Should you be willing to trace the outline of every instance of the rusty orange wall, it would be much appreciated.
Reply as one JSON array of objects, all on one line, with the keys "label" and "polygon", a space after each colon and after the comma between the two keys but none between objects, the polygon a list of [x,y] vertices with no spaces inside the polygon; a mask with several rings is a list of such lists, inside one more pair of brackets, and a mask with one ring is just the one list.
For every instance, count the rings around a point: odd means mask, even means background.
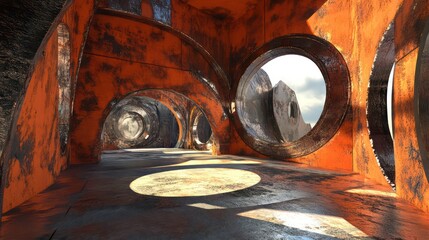
[{"label": "rusty orange wall", "polygon": [[95,15],[88,39],[78,79],[71,138],[72,148],[72,163],[97,163],[101,148],[100,139],[104,120],[113,104],[132,92],[147,89],[171,89],[190,98],[204,110],[211,122],[218,144],[218,152],[223,152],[224,147],[229,141],[229,120],[223,117],[223,109],[219,96],[202,81],[198,80],[189,68],[195,61],[199,61],[198,65],[205,65],[200,74],[205,75],[204,69],[209,69],[209,63],[200,57],[194,58],[188,57],[201,55],[196,49],[182,39],[180,34],[169,31],[153,22],[148,22],[137,16],[124,15],[118,12],[106,11]]},{"label": "rusty orange wall", "polygon": [[229,22],[222,19],[218,19],[202,12],[184,3],[180,0],[172,0],[172,27],[188,35],[193,39],[204,47],[213,57],[223,69],[227,69],[229,62],[229,51],[228,44],[229,40],[228,36],[229,26]]},{"label": "rusty orange wall", "polygon": [[[311,34],[322,38],[332,43],[343,55],[346,61],[350,61],[352,52],[353,40],[352,36],[353,30],[353,20],[351,14],[353,10],[352,4],[346,1],[304,1],[300,0],[292,1],[272,1],[266,0],[260,2],[252,12],[248,12],[243,16],[235,21],[231,26],[231,57],[230,66],[231,76],[236,71],[247,56],[266,43],[278,37],[290,34]],[[353,170],[352,151],[353,140],[352,135],[352,112],[350,108],[344,122],[333,138],[324,146],[318,150],[306,156],[288,160],[307,164],[311,166],[330,169]],[[232,153],[239,154],[244,152],[251,155],[257,156],[258,154],[248,149],[239,138],[236,142],[232,142]],[[233,84],[238,84],[239,77],[233,78]],[[335,24],[340,21],[342,25]]]},{"label": "rusty orange wall", "polygon": [[56,27],[61,22],[66,24],[69,28],[71,44],[71,78],[73,83],[78,70],[79,58],[83,46],[85,33],[93,12],[94,1],[88,0],[76,0],[67,5],[61,12],[52,26],[34,59],[33,69],[27,82],[26,89],[16,107],[9,139],[4,150],[3,159],[3,166],[2,189],[3,193],[2,212],[6,212],[43,190],[53,183],[59,172],[67,167],[67,157],[61,155],[58,126],[58,94],[57,65],[58,47]]},{"label": "rusty orange wall", "polygon": [[366,112],[366,107],[368,96],[368,89],[370,76],[373,64],[377,51],[379,45],[384,33],[392,21],[393,21],[402,1],[394,0],[381,2],[378,4],[370,4],[366,1],[361,0],[355,3],[355,21],[356,25],[355,36],[351,58],[349,65],[351,76],[353,80],[352,99],[354,118],[353,126],[354,132],[353,159],[354,171],[358,172],[365,176],[387,186],[387,182],[380,170],[370,140]]},{"label": "rusty orange wall", "polygon": [[404,0],[403,6],[399,11],[395,21],[395,30],[396,64],[394,82],[394,117],[393,121],[395,136],[394,146],[395,150],[396,175],[397,183],[397,192],[399,196],[411,202],[428,213],[429,211],[429,184],[424,172],[422,165],[422,159],[420,153],[420,147],[417,140],[416,130],[416,126],[414,118],[415,108],[414,103],[415,99],[414,92],[415,71],[419,49],[419,42],[425,24],[429,19],[429,1],[425,0],[416,1]]},{"label": "rusty orange wall", "polygon": [[[172,1],[172,28],[189,37],[206,51],[225,72],[230,85],[238,84],[238,77],[233,75],[244,59],[258,48],[276,37],[297,33],[312,34],[328,41],[334,45],[344,57],[350,71],[351,89],[351,103],[345,119],[339,130],[327,144],[311,154],[290,160],[322,168],[348,170],[353,170],[383,185],[388,185],[378,166],[369,137],[366,116],[367,89],[373,63],[379,43],[388,26],[394,20],[396,24],[397,66],[395,81],[395,88],[394,111],[398,113],[395,117],[395,154],[397,174],[397,187],[399,196],[407,199],[423,209],[428,211],[429,187],[424,178],[415,132],[413,96],[414,72],[418,49],[417,44],[423,20],[427,18],[428,1],[391,0],[385,1],[333,1],[323,0],[309,1],[265,0],[258,3],[254,9],[235,19],[227,19],[227,24],[220,24],[218,20],[178,1]],[[196,50],[194,45],[167,34],[150,28],[140,21],[127,23],[134,28],[127,29],[118,27],[124,20],[110,19],[99,16],[100,22],[116,24],[118,28],[111,30],[95,24],[90,37],[91,45],[87,48],[86,60],[79,78],[80,90],[77,99],[75,130],[73,138],[75,148],[84,149],[74,156],[76,162],[96,162],[98,155],[90,150],[96,146],[102,120],[110,100],[122,98],[127,92],[141,88],[155,87],[183,89],[183,84],[192,84],[198,81],[190,76],[188,71],[199,72],[214,83],[220,92],[218,97],[224,106],[229,103],[231,93],[219,73],[213,70],[213,65]],[[245,144],[231,124],[230,136],[231,140],[226,152],[236,154],[262,156]],[[149,57],[144,59],[136,55],[145,51],[132,49],[128,57],[113,53],[114,42],[101,38],[112,31],[117,31],[109,37],[115,40],[119,47],[131,48],[133,42],[142,47],[163,53],[159,54],[144,53]],[[143,35],[150,36],[155,32],[164,37],[162,43],[140,40],[127,40],[127,36],[140,36],[133,29],[146,29]],[[136,71],[148,71],[147,75],[140,76],[144,79],[126,74],[125,69]],[[147,1],[142,2],[143,18],[151,19]],[[167,76],[156,76],[153,69],[160,70],[166,68]],[[172,82],[169,77],[177,77],[179,83]],[[211,93],[208,89],[201,87],[203,94]],[[107,66],[103,66],[103,62],[115,67],[111,69]],[[182,46],[180,53],[175,49],[178,45]],[[164,49],[169,49],[170,54],[164,54]],[[230,123],[224,122],[226,128]],[[91,129],[91,133],[84,129]]]}]

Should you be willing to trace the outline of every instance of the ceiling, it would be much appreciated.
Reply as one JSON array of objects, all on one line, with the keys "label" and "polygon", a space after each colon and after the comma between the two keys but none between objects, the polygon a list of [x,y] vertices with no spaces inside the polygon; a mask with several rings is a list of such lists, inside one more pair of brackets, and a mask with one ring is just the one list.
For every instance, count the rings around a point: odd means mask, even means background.
[{"label": "ceiling", "polygon": [[232,19],[236,19],[244,15],[248,11],[253,8],[258,4],[259,0],[181,0],[181,1],[206,13],[220,19],[225,19],[229,18]]}]

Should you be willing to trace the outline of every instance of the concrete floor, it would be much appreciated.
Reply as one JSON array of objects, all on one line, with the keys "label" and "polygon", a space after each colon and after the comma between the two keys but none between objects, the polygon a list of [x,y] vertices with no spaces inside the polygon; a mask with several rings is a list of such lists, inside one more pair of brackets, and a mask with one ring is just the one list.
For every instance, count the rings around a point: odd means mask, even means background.
[{"label": "concrete floor", "polygon": [[57,183],[21,206],[4,215],[0,238],[5,239],[332,239],[393,238],[412,239],[426,239],[429,234],[429,215],[396,198],[392,191],[374,184],[354,174],[309,169],[299,165],[234,156],[212,156],[205,152],[196,152],[172,149],[105,152],[99,165],[71,167],[60,176]]}]

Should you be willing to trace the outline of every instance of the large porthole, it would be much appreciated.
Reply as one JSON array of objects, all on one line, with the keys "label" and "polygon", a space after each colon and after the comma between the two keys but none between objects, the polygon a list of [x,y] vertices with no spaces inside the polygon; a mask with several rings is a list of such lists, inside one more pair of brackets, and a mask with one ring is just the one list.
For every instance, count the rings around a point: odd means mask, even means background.
[{"label": "large porthole", "polygon": [[[350,88],[349,74],[344,60],[339,52],[329,43],[317,37],[308,35],[292,35],[273,40],[256,51],[245,61],[240,69],[238,77],[239,81],[235,88],[235,98],[231,105],[234,121],[243,140],[254,149],[266,155],[278,158],[289,158],[301,156],[311,153],[325,144],[337,131],[346,115],[349,104]],[[311,73],[316,77],[312,78],[307,73]]]},{"label": "large porthole", "polygon": [[421,37],[418,56],[417,63],[416,71],[415,88],[415,113],[416,131],[419,144],[419,148],[421,152],[421,156],[423,165],[427,180],[429,181],[429,160],[428,156],[429,152],[429,136],[428,132],[429,126],[429,80],[429,21],[427,21],[423,32]]}]

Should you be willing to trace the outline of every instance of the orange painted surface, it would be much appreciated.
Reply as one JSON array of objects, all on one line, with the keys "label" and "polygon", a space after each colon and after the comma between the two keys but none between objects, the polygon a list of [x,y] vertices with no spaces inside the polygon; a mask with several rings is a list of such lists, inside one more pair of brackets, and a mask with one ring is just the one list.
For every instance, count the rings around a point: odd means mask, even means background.
[{"label": "orange painted surface", "polygon": [[414,89],[415,73],[421,35],[423,30],[424,25],[429,18],[429,6],[428,1],[413,1],[405,0],[402,7],[395,20],[395,43],[397,50],[397,62],[395,70],[394,109],[394,117],[393,121],[394,125],[395,137],[394,145],[395,149],[396,173],[398,181],[397,186],[397,191],[399,196],[411,202],[419,208],[429,212],[429,185],[422,166],[420,151],[423,146],[418,146],[414,116],[415,111],[414,100],[415,102]]},{"label": "orange painted surface", "polygon": [[216,17],[221,19],[230,18],[238,18],[240,17],[250,10],[252,10],[259,1],[257,0],[243,0],[237,1],[223,0],[211,1],[189,0],[181,0],[184,2],[200,10],[205,13],[210,14]]},{"label": "orange painted surface", "polygon": [[[266,1],[264,5],[262,1],[253,11],[248,13],[237,20],[232,24],[231,33],[231,45],[232,49],[231,58],[231,75],[246,57],[264,44],[275,38],[289,34],[303,33],[304,34],[313,34],[329,41],[336,46],[343,55],[346,60],[348,56],[344,54],[343,48],[347,46],[353,46],[350,39],[343,36],[349,34],[352,29],[351,23],[347,24],[350,20],[350,3],[339,2],[333,3],[325,3],[326,1],[301,1]],[[352,113],[350,110],[344,122],[335,136],[323,147],[309,155],[303,157],[292,159],[285,159],[316,167],[328,169],[339,169],[351,171],[353,169],[352,152],[353,140],[352,117]],[[248,153],[248,147],[242,143],[234,143],[233,153]],[[332,22],[337,22],[339,18],[347,19],[340,25],[333,25]],[[233,79],[234,84],[238,84],[239,79]],[[338,36],[333,32],[339,32]],[[330,38],[331,34],[335,39]],[[348,54],[353,53],[350,50]]]},{"label": "orange painted surface", "polygon": [[422,161],[419,150],[419,146],[415,132],[416,126],[413,118],[409,118],[414,114],[414,87],[415,67],[417,60],[418,49],[412,51],[404,58],[397,62],[395,74],[395,84],[403,91],[395,93],[394,100],[396,108],[394,120],[395,130],[395,138],[398,139],[395,143],[396,175],[398,180],[397,191],[399,196],[408,200],[417,206],[429,212],[429,184],[426,179],[421,161]]},{"label": "orange painted surface", "polygon": [[[215,133],[217,153],[227,153],[263,157],[243,142],[224,110],[229,106],[232,86],[237,85],[239,80],[233,76],[246,57],[268,42],[278,37],[296,33],[312,34],[332,43],[343,55],[350,73],[351,85],[350,108],[339,130],[327,144],[309,155],[289,160],[320,168],[353,171],[384,185],[388,185],[378,165],[372,148],[367,125],[366,108],[368,97],[368,85],[373,63],[379,43],[389,24],[394,21],[397,66],[395,80],[394,117],[396,174],[398,195],[424,210],[429,211],[429,185],[424,175],[415,131],[414,112],[414,79],[418,48],[422,25],[429,17],[429,0],[382,1],[282,1],[186,1],[172,0],[171,27],[155,25],[151,19],[153,15],[150,1],[142,1],[142,17],[129,15],[122,13],[96,14],[90,32],[77,82],[71,132],[71,163],[97,163],[101,147],[101,133],[104,119],[115,102],[132,92],[145,89],[170,89],[186,96],[204,109]],[[7,147],[11,152],[13,147],[23,151],[20,162],[13,156],[6,160],[9,166],[6,176],[8,183],[4,189],[3,211],[10,209],[48,186],[67,164],[67,159],[60,156],[57,126],[56,37],[52,33],[44,47],[45,55],[38,54],[26,94],[19,108],[19,116],[13,126],[14,136]],[[91,14],[92,1],[76,1],[63,13],[62,18],[70,29],[72,44],[72,77],[76,76],[84,28]],[[212,83],[217,92],[213,91],[205,81]],[[220,6],[221,10],[213,11]]]},{"label": "orange painted surface", "polygon": [[[229,21],[223,21],[222,19],[218,19],[206,13],[200,11],[192,6],[185,4],[180,0],[172,0],[172,10],[171,15],[172,21],[171,26],[175,29],[186,34],[200,44],[216,61],[226,72],[229,65],[229,60],[230,49],[226,47],[229,43],[228,32],[231,25]],[[234,5],[234,2],[243,2],[241,1],[230,1],[229,5]],[[218,4],[217,1],[211,1],[215,4]],[[197,1],[200,2],[210,2],[208,1]],[[254,0],[246,0],[250,2]]]},{"label": "orange painted surface", "polygon": [[76,119],[72,132],[72,147],[80,150],[72,152],[72,163],[86,163],[97,162],[101,148],[100,143],[101,132],[104,120],[110,109],[109,103],[113,100],[120,99],[126,95],[133,92],[146,89],[173,89],[177,92],[182,94],[192,100],[204,110],[211,124],[218,148],[218,153],[225,152],[224,145],[229,142],[229,121],[223,118],[223,110],[220,102],[213,93],[209,91],[207,86],[203,83],[199,81],[189,72],[181,70],[125,61],[106,57],[95,56],[88,53],[84,56],[85,60],[85,64],[81,69],[76,96],[75,109],[74,115]]},{"label": "orange painted surface", "polygon": [[69,27],[71,43],[71,68],[70,75],[74,82],[79,63],[79,56],[84,38],[84,33],[92,12],[93,1],[87,0],[82,0],[74,2],[59,14],[58,21],[53,24],[45,42],[41,46],[34,60],[34,69],[30,76],[24,97],[17,103],[10,138],[5,147],[3,158],[4,163],[3,180],[3,197],[2,212],[6,212],[43,190],[52,184],[61,171],[67,167],[68,160],[67,153],[61,156],[58,128],[58,92],[57,69],[58,43],[56,29],[58,22],[64,23]]},{"label": "orange painted surface", "polygon": [[[388,185],[378,166],[371,144],[367,127],[366,108],[368,93],[368,85],[372,67],[376,52],[380,41],[384,33],[394,17],[396,12],[399,7],[400,1],[392,1],[370,7],[366,1],[352,3],[342,2],[328,4],[324,4],[319,11],[310,18],[309,22],[310,28],[314,30],[317,35],[324,38],[334,44],[342,53],[348,64],[352,85],[353,131],[353,170],[384,185]],[[341,22],[341,24],[335,24],[335,22]],[[352,26],[359,26],[357,29]]]}]

